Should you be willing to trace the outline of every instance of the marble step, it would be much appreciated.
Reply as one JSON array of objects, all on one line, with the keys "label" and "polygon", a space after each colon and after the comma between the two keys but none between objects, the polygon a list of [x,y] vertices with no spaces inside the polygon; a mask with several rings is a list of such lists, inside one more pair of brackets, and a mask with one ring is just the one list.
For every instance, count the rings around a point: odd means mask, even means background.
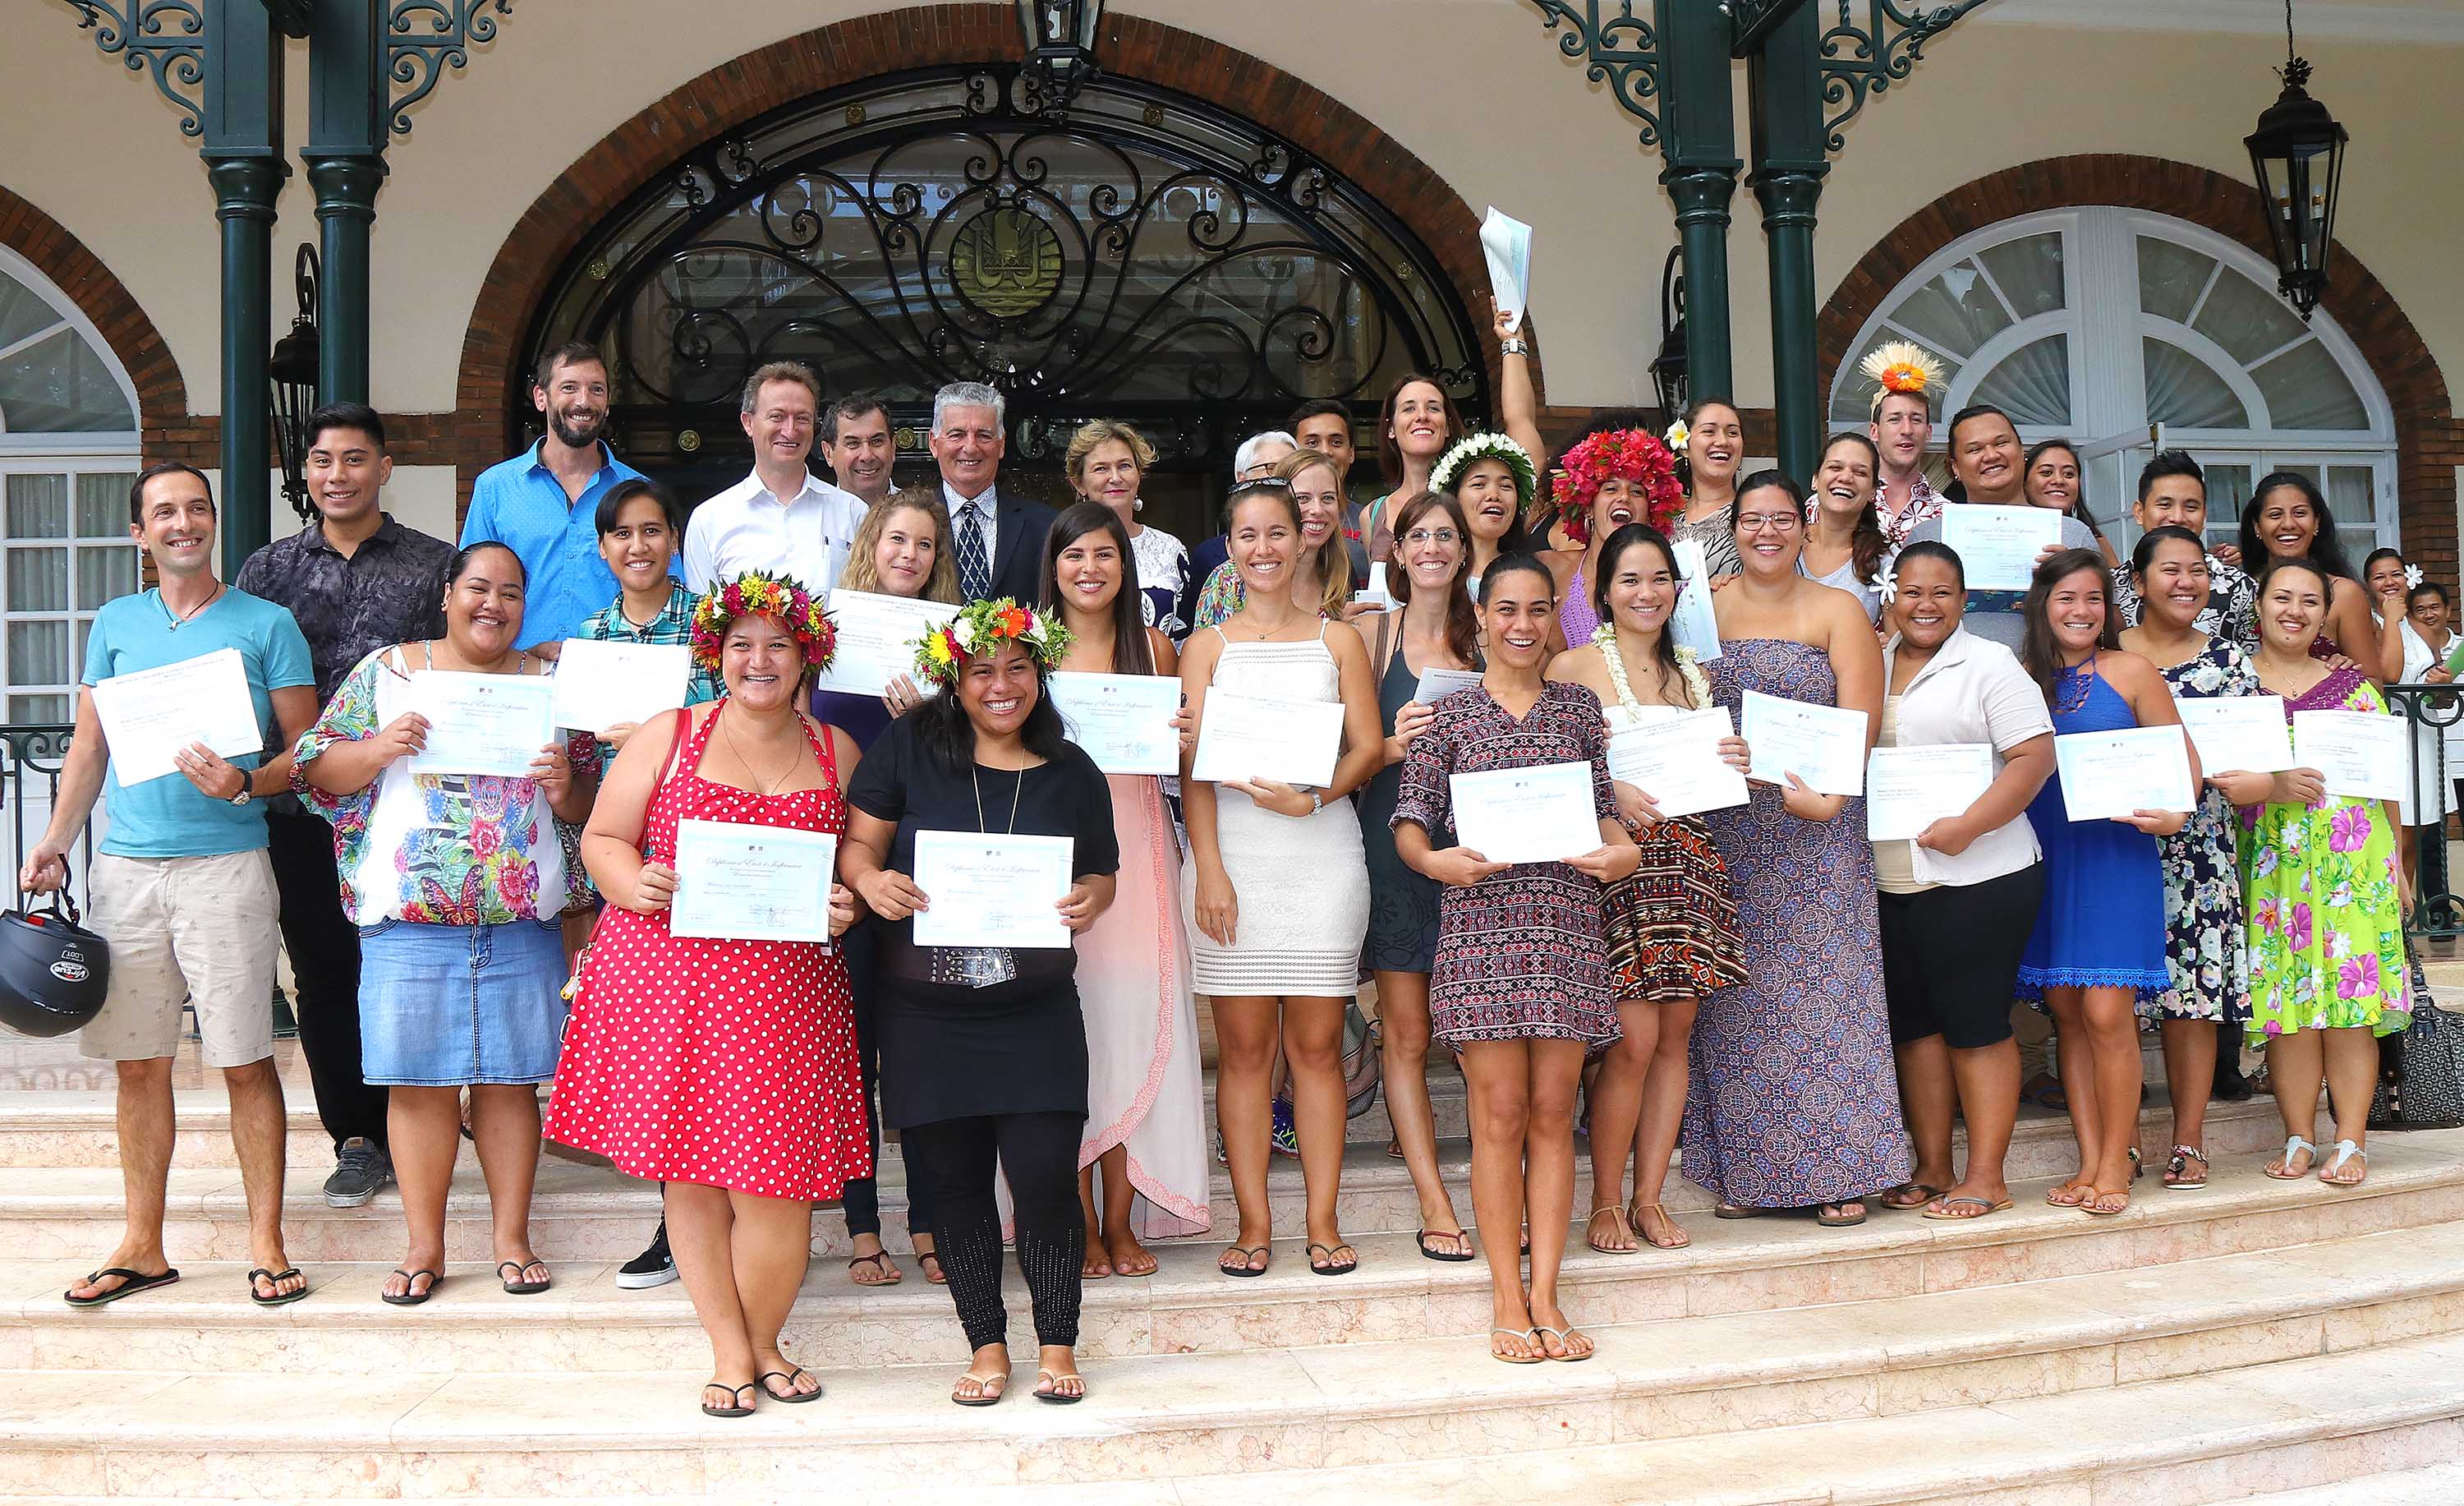
[{"label": "marble step", "polygon": [[[532,1218],[539,1248],[561,1259],[626,1259],[639,1251],[658,1215],[656,1187],[623,1176],[597,1160],[554,1147],[541,1159]],[[14,1229],[27,1240],[26,1254],[71,1258],[116,1242],[121,1223],[121,1183],[115,1167],[16,1166],[0,1183],[0,1232]],[[295,1259],[392,1262],[400,1253],[399,1192],[390,1186],[366,1207],[333,1211],[321,1203],[322,1160],[307,1162],[286,1184],[286,1221]],[[240,1259],[246,1256],[244,1205],[235,1168],[175,1163],[170,1173],[166,1237],[174,1259]],[[1349,1144],[1337,1202],[1339,1222],[1349,1235],[1420,1229],[1419,1203],[1404,1165],[1374,1143]],[[2006,1167],[2014,1181],[2063,1174],[2077,1167],[2069,1120],[2058,1113],[2023,1109]],[[2277,1117],[2271,1101],[2255,1100],[2211,1108],[2206,1133],[2210,1153],[2221,1166],[2281,1144]],[[449,1252],[488,1249],[489,1222],[473,1148],[462,1146],[448,1220]],[[1270,1211],[1278,1231],[1301,1229],[1305,1189],[1298,1162],[1276,1156],[1268,1166]],[[880,1194],[885,1229],[894,1250],[908,1249],[903,1159],[887,1153]],[[1441,1170],[1460,1216],[1469,1217],[1467,1141],[1440,1142]],[[2160,1167],[2172,1131],[2159,1093],[2142,1118],[2142,1152]],[[1218,1164],[1211,1177],[1211,1201],[1218,1232],[1236,1226],[1228,1172]],[[1676,1211],[1707,1209],[1707,1196],[1671,1172],[1663,1200]],[[827,1207],[815,1220],[817,1251],[845,1251],[845,1221]],[[1577,1207],[1589,1208],[1589,1163],[1578,1143]]]},{"label": "marble step", "polygon": [[[694,1410],[703,1366],[573,1377],[568,1371],[359,1376],[344,1386],[315,1371],[0,1372],[0,1490],[179,1495],[190,1490],[386,1495],[758,1494],[973,1484],[1097,1482],[1243,1473],[1282,1502],[1332,1495],[1289,1488],[1281,1472],[1442,1461],[1482,1473],[1502,1462],[1555,1470],[1570,1452],[1623,1444],[1635,1454],[1717,1443],[1737,1485],[1740,1433],[1753,1433],[1752,1487],[1780,1501],[1769,1465],[1797,1453],[1802,1432],[1842,1433],[1831,1462],[1855,1483],[1860,1460],[1907,1468],[1912,1485],[1961,1468],[1969,1485],[2015,1485],[2033,1451],[2058,1446],[2079,1474],[2187,1461],[2131,1452],[2135,1445],[2236,1442],[2232,1465],[2326,1413],[2352,1430],[2464,1416],[2464,1276],[2453,1229],[2390,1233],[2169,1267],[2046,1279],[2016,1293],[1945,1292],[1794,1311],[1595,1326],[1598,1356],[1583,1365],[1502,1366],[1476,1337],[1216,1354],[1123,1357],[1089,1366],[1089,1400],[1064,1411],[1016,1395],[999,1409],[960,1410],[944,1401],[955,1364],[814,1366],[825,1398],[721,1427]],[[1844,1435],[1894,1427],[1933,1438],[1923,1458],[1879,1456]],[[1661,1499],[1685,1476],[1639,1467]],[[2415,1290],[2422,1268],[2445,1270],[2433,1292]],[[2405,1455],[2374,1468],[2433,1462]]]},{"label": "marble step", "polygon": [[2379,1473],[2305,1488],[2274,1492],[2245,1498],[2242,1506],[2453,1506],[2464,1499],[2464,1463],[2449,1463]]},{"label": "marble step", "polygon": [[[2253,1163],[2222,1169],[2204,1193],[2145,1191],[2124,1215],[2101,1219],[2043,1204],[2046,1182],[2014,1186],[2014,1207],[1981,1221],[1957,1223],[1879,1212],[1856,1229],[1821,1229],[1803,1217],[1730,1221],[1693,1215],[1689,1249],[1602,1254],[1573,1238],[1562,1274],[1568,1308],[1586,1323],[1637,1323],[1991,1289],[2030,1309],[2026,1283],[2407,1232],[2453,1251],[2451,1257],[2389,1273],[2428,1293],[2463,1276],[2464,1131],[2438,1136],[2387,1137],[2370,1180],[2356,1190],[2266,1179]],[[527,1298],[503,1295],[484,1257],[456,1261],[439,1296],[416,1310],[380,1303],[379,1285],[400,1251],[398,1232],[386,1260],[341,1264],[290,1247],[316,1288],[297,1304],[261,1311],[245,1301],[244,1259],[200,1260],[175,1254],[183,1281],[92,1312],[66,1308],[58,1294],[94,1263],[91,1251],[32,1251],[0,1278],[0,1367],[45,1370],[229,1370],[364,1375],[563,1369],[580,1373],[687,1367],[701,1362],[705,1346],[681,1283],[636,1293],[614,1288],[614,1263],[565,1256],[543,1230],[537,1246],[556,1266],[557,1287]],[[1310,1273],[1298,1239],[1277,1241],[1271,1269],[1257,1279],[1227,1279],[1214,1269],[1217,1242],[1160,1244],[1155,1276],[1088,1283],[1081,1342],[1089,1356],[1133,1357],[1485,1336],[1491,1320],[1485,1262],[1440,1263],[1421,1258],[1406,1234],[1357,1236],[1361,1269],[1336,1279]],[[836,1260],[816,1261],[790,1319],[789,1348],[898,1364],[965,1360],[945,1292],[920,1281],[912,1260],[896,1288],[855,1289]]]}]

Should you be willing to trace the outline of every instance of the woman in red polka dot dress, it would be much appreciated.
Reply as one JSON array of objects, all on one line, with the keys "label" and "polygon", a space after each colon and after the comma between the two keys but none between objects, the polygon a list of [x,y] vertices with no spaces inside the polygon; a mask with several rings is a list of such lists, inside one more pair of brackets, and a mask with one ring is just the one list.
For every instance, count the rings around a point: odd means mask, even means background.
[{"label": "woman in red polka dot dress", "polygon": [[[603,1154],[629,1175],[664,1183],[669,1235],[677,1267],[711,1340],[716,1364],[701,1406],[713,1416],[748,1416],[759,1399],[799,1404],[820,1396],[819,1383],[780,1352],[779,1339],[808,1261],[812,1203],[837,1198],[846,1181],[871,1172],[846,963],[818,942],[686,938],[671,934],[678,822],[692,820],[845,834],[845,786],[859,754],[842,730],[814,723],[800,711],[808,673],[826,663],[834,642],[829,621],[796,583],[749,574],[710,593],[694,619],[694,654],[721,674],[727,694],[718,703],[659,715],[630,738],[607,775],[582,846],[591,875],[610,903],[585,962],[544,1129],[549,1140]],[[828,909],[833,937],[854,919],[852,895],[833,882]]]}]

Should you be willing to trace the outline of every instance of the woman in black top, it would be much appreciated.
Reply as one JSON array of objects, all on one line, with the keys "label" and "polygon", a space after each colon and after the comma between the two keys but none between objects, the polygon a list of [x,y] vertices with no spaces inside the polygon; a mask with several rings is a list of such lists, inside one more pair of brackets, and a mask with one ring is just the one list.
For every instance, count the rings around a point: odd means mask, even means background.
[{"label": "woman in black top", "polygon": [[1067,646],[1060,624],[1004,600],[974,604],[918,647],[919,674],[939,680],[945,691],[895,721],[866,755],[847,793],[852,809],[840,875],[883,921],[875,1009],[883,1122],[899,1130],[911,1173],[931,1188],[933,1237],[975,1357],[952,1394],[959,1405],[990,1406],[1002,1396],[1009,1371],[1001,1278],[1002,1228],[996,1202],[996,1157],[1013,1194],[1018,1259],[1029,1288],[1039,1344],[1039,1400],[1072,1404],[1086,1393],[1074,1362],[1085,1237],[1077,1188],[1077,1152],[1087,1107],[1088,1055],[1074,978],[1075,949],[916,945],[913,917],[931,903],[913,878],[917,832],[925,831],[1069,837],[1074,884],[1057,905],[1064,926],[1080,933],[1111,903],[1118,859],[1108,783],[1089,758],[1067,741],[1043,678]]}]

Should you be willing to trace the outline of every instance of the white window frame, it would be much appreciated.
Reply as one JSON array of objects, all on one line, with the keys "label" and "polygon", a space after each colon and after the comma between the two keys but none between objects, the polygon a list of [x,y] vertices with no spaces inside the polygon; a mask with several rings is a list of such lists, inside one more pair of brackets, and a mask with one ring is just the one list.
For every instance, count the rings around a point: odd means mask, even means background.
[{"label": "white window frame", "polygon": [[[1835,379],[1830,404],[1857,380],[1856,358],[1886,339],[1925,340],[1889,319],[1905,298],[1952,267],[1994,247],[2049,232],[2063,236],[2064,308],[2032,316],[2001,330],[1966,357],[1938,407],[1937,424],[1969,403],[1977,386],[2012,352],[2054,333],[2067,334],[2072,419],[2066,430],[2034,424],[2019,426],[2023,443],[2062,437],[2114,458],[2090,461],[2089,500],[2119,548],[2135,540],[2128,490],[2150,446],[2111,440],[2148,432],[2142,340],[2161,339],[2192,354],[2232,388],[2254,418],[2254,429],[2165,429],[2165,443],[2218,464],[2255,463],[2254,478],[2280,466],[2367,465],[2373,474],[2373,518],[2367,531],[2345,526],[2355,560],[2371,547],[2398,545],[2397,454],[2392,406],[2358,347],[2324,310],[2313,315],[2309,329],[2360,396],[2368,424],[2365,430],[2326,431],[2267,428],[2268,404],[2241,364],[2194,328],[2145,313],[2141,307],[2136,240],[2142,235],[2184,246],[2268,288],[2276,282],[2275,267],[2237,241],[2175,217],[2140,210],[2095,206],[2031,212],[1970,233],[1938,251],[1895,286],[1864,323]],[[2211,536],[2231,539],[2238,520],[2211,517]],[[1981,260],[1976,263],[2007,311],[2011,308]],[[2122,289],[2121,297],[2089,297],[2088,290]]]}]

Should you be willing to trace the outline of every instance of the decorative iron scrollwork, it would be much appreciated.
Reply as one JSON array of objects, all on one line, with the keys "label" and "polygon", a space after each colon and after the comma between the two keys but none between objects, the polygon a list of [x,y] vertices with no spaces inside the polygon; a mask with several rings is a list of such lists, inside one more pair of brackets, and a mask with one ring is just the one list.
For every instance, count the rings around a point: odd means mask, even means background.
[{"label": "decorative iron scrollwork", "polygon": [[1844,149],[1844,126],[1862,110],[1869,95],[1884,93],[1894,81],[1906,79],[1927,42],[1986,0],[1958,0],[1954,4],[1918,5],[1905,0],[1863,0],[1868,12],[1866,25],[1859,27],[1851,14],[1855,0],[1837,0],[1838,24],[1824,32],[1821,44],[1824,103],[1836,109],[1826,117],[1826,150],[1836,153]]},{"label": "decorative iron scrollwork", "polygon": [[1603,16],[1603,0],[1584,0],[1579,13],[1571,0],[1533,0],[1545,15],[1548,31],[1571,28],[1557,37],[1560,50],[1568,57],[1587,60],[1586,78],[1608,83],[1621,107],[1641,122],[1640,141],[1646,148],[1660,144],[1662,124],[1652,103],[1661,94],[1662,56],[1658,35],[1650,22],[1634,14],[1633,0],[1619,0],[1616,14]]},{"label": "decorative iron scrollwork", "polygon": [[181,113],[181,133],[190,137],[202,136],[206,54],[205,16],[197,0],[128,0],[124,6],[108,0],[66,0],[81,14],[81,29],[95,30],[97,46],[104,55],[120,55],[129,71],[146,73],[160,94]]},{"label": "decorative iron scrollwork", "polygon": [[500,16],[510,16],[512,0],[392,0],[385,16],[384,37],[384,68],[395,87],[386,102],[393,134],[407,134],[411,128],[409,111],[434,89],[445,72],[467,66],[470,48],[495,40]]}]

